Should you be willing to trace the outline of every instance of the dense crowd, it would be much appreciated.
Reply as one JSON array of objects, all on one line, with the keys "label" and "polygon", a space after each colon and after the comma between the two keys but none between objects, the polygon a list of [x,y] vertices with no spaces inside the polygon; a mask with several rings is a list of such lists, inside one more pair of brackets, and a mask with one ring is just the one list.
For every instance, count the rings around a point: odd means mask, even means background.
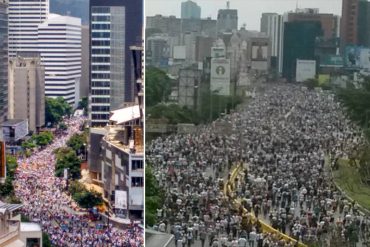
[{"label": "dense crowd", "polygon": [[55,157],[53,154],[53,150],[64,146],[68,140],[73,134],[78,133],[80,127],[83,122],[84,118],[73,118],[64,120],[68,127],[66,133],[56,136],[55,140],[52,144],[41,150],[35,152],[28,158],[18,160],[18,167],[15,182],[15,187],[16,195],[22,200],[23,206],[23,213],[32,221],[40,223],[43,231],[48,233],[53,246],[72,247],[72,246],[101,247],[105,246],[120,247],[136,247],[143,246],[143,233],[142,229],[133,226],[126,230],[116,228],[111,225],[101,228],[98,223],[90,221],[88,217],[65,192],[66,186],[66,181],[62,178],[55,177]]},{"label": "dense crowd", "polygon": [[[329,246],[335,242],[352,242],[362,246],[368,239],[370,220],[359,212],[356,203],[347,199],[336,189],[325,165],[338,158],[347,158],[349,154],[363,139],[360,130],[346,119],[333,95],[327,92],[311,90],[292,84],[269,85],[250,102],[238,111],[223,117],[193,134],[177,134],[154,140],[146,149],[146,161],[153,166],[157,180],[166,193],[163,207],[158,209],[158,223],[153,227],[160,231],[174,234],[176,246],[203,246],[208,245],[214,247],[226,246],[287,247],[298,246],[298,241],[306,243],[321,243],[321,246]],[[224,195],[221,189],[222,179],[226,180],[232,166],[241,161],[244,167],[235,184],[235,192],[231,195]],[[260,220],[265,222],[281,232],[290,235],[292,239],[283,238],[278,234],[263,232]],[[241,204],[251,213],[245,213],[231,204],[230,196],[241,199]],[[224,126],[222,132],[217,126]],[[254,222],[252,214],[258,218]]]}]

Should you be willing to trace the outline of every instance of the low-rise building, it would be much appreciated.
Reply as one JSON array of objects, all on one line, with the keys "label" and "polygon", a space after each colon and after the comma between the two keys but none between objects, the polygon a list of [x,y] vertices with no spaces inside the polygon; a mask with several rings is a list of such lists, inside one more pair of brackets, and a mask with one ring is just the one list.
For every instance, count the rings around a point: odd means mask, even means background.
[{"label": "low-rise building", "polygon": [[36,246],[40,247],[43,246],[42,239],[42,230],[40,225],[36,223],[27,223],[21,222],[20,212],[19,212],[22,207],[22,204],[10,204],[4,203],[0,201],[0,246],[9,247],[21,247]]}]

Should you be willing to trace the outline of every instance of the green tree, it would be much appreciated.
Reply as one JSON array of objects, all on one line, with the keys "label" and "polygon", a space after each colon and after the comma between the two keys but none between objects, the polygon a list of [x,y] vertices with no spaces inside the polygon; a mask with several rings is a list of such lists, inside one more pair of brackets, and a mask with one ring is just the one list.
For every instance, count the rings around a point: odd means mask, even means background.
[{"label": "green tree", "polygon": [[68,129],[68,126],[63,122],[59,124],[59,129],[62,130],[63,130],[63,131]]},{"label": "green tree", "polygon": [[78,179],[81,177],[80,168],[81,161],[76,154],[76,152],[72,149],[68,147],[66,148],[60,148],[55,152],[56,158],[56,164],[55,175],[58,177],[62,177],[64,174],[64,169],[68,169],[70,178],[74,179]]},{"label": "green tree", "polygon": [[72,108],[67,102],[64,98],[60,97],[56,98],[46,98],[45,105],[45,120],[47,123],[51,123],[51,125],[54,125],[60,122],[63,116],[70,115],[72,112]]},{"label": "green tree", "polygon": [[80,206],[84,208],[91,208],[95,206],[101,205],[103,202],[102,195],[99,193],[95,191],[90,191],[86,189],[84,185],[77,181],[75,181],[70,184],[69,189],[70,194],[71,193],[72,197],[79,205]]},{"label": "green tree", "polygon": [[88,110],[88,97],[84,97],[79,101],[78,105],[78,109],[83,109],[84,111],[84,115],[87,116]]},{"label": "green tree", "polygon": [[49,236],[45,231],[44,233],[43,231],[42,236],[43,247],[52,247],[52,246]]},{"label": "green tree", "polygon": [[153,173],[152,174],[152,169],[150,165],[147,164],[145,168],[145,221],[147,226],[153,226],[156,222],[156,210],[162,206],[164,198],[163,199],[163,194]]},{"label": "green tree", "polygon": [[46,132],[42,132],[37,135],[33,135],[31,139],[35,142],[37,146],[45,146],[49,144],[53,141],[54,135],[49,131],[44,131]]},{"label": "green tree", "polygon": [[80,154],[84,147],[85,146],[83,145],[87,143],[87,137],[86,133],[81,133],[83,134],[74,134],[67,142],[67,146],[71,148],[75,151],[77,155]]},{"label": "green tree", "polygon": [[164,102],[168,101],[168,98],[171,92],[171,81],[169,77],[167,76],[165,72],[157,68],[151,67],[147,67],[146,70],[146,76],[145,95],[146,105],[147,107],[154,106],[160,102]]}]

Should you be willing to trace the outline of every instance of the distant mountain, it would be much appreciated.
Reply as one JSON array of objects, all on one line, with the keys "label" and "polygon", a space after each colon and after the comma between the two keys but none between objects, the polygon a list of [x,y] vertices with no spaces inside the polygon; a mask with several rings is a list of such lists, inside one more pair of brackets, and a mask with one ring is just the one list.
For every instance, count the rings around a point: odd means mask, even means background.
[{"label": "distant mountain", "polygon": [[82,24],[87,25],[89,22],[89,0],[50,0],[50,12],[62,15],[67,15],[81,18],[82,22]]}]

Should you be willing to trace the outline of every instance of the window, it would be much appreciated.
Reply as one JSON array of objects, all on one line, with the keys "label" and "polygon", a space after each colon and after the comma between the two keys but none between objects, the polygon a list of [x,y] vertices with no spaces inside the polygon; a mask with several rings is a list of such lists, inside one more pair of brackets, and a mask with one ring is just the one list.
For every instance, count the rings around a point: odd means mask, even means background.
[{"label": "window", "polygon": [[131,187],[143,187],[143,177],[132,177],[131,180]]},{"label": "window", "polygon": [[143,160],[132,160],[132,168],[133,172],[135,170],[143,169]]}]

